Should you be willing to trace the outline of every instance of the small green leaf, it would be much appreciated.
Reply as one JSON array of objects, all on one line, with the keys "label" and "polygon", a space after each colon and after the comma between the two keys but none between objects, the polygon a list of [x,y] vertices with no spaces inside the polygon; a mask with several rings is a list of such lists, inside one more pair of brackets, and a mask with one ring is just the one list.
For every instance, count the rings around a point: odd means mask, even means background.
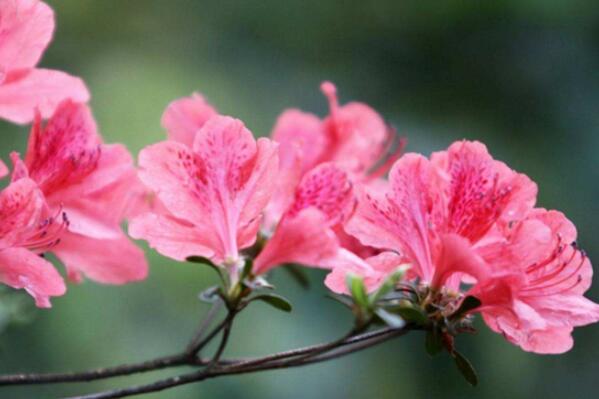
[{"label": "small green leaf", "polygon": [[375,303],[384,296],[393,290],[398,282],[402,279],[405,273],[410,267],[409,265],[400,265],[396,271],[387,278],[379,288],[371,296],[371,302]]},{"label": "small green leaf", "polygon": [[274,294],[262,294],[257,296],[256,296],[251,299],[252,301],[257,300],[262,301],[280,310],[287,312],[291,312],[292,306],[288,300],[281,296]]},{"label": "small green leaf", "polygon": [[363,308],[367,308],[369,305],[369,300],[365,286],[362,278],[354,275],[348,274],[347,279],[347,285],[349,289],[356,304]]},{"label": "small green leaf", "polygon": [[390,327],[395,328],[403,328],[406,324],[404,320],[398,315],[389,312],[381,308],[375,309],[375,314],[382,320]]},{"label": "small green leaf", "polygon": [[403,305],[397,310],[400,316],[405,320],[414,324],[423,326],[428,324],[429,320],[427,315],[421,307],[415,306],[410,303],[409,305]]},{"label": "small green leaf", "polygon": [[454,357],[455,363],[458,369],[467,382],[473,386],[476,386],[478,383],[478,377],[476,372],[471,362],[460,353],[454,350],[452,356]]},{"label": "small green leaf", "polygon": [[431,356],[435,356],[443,350],[443,344],[440,332],[435,327],[431,330],[427,331],[425,341],[425,346],[427,353]]},{"label": "small green leaf", "polygon": [[306,274],[302,268],[294,264],[285,264],[282,269],[286,271],[302,288],[306,289],[310,287],[310,282]]},{"label": "small green leaf", "polygon": [[462,316],[468,312],[481,306],[481,302],[478,298],[469,295],[465,297],[457,310],[452,314],[451,318],[453,319],[458,318]]}]

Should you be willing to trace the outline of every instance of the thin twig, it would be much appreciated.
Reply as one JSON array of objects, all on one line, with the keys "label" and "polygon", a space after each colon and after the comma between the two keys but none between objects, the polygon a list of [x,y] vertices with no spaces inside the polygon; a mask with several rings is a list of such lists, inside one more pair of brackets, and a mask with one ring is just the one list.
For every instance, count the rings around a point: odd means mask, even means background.
[{"label": "thin twig", "polygon": [[[126,375],[156,370],[188,364],[188,358],[184,355],[178,354],[159,358],[134,364],[129,364],[105,368],[101,368],[80,372],[55,373],[41,374],[22,374],[4,375],[0,376],[0,386],[5,385],[42,384],[65,382],[85,382],[94,380]],[[198,360],[197,363],[202,362]]]},{"label": "thin twig", "polygon": [[231,330],[233,321],[235,317],[237,312],[234,310],[230,310],[226,317],[224,326],[223,333],[220,343],[216,351],[207,367],[209,369],[215,366],[219,361],[227,345]]},{"label": "thin twig", "polygon": [[[228,319],[224,319],[221,323],[214,328],[203,340],[201,338],[210,322],[202,323],[194,337],[194,339],[183,353],[176,354],[138,363],[105,368],[101,368],[79,372],[53,373],[26,373],[7,375],[0,375],[0,386],[13,385],[38,384],[64,383],[67,382],[84,382],[158,370],[161,369],[179,366],[205,366],[210,362],[196,357],[197,353],[209,343],[226,325]],[[218,306],[211,308],[206,319],[214,318],[214,313],[218,312]]]},{"label": "thin twig", "polygon": [[214,318],[222,306],[223,301],[219,298],[212,306],[206,316],[201,323],[189,344],[185,352],[191,357],[196,355],[198,351],[196,348],[199,347],[199,343],[201,342],[203,336],[212,323]]},{"label": "thin twig", "polygon": [[[331,343],[321,344],[275,354],[252,360],[239,362],[223,366],[205,369],[191,373],[169,378],[148,384],[74,397],[70,399],[106,399],[121,398],[145,393],[161,391],[173,387],[202,381],[210,378],[268,370],[301,366],[321,362],[353,353],[376,345],[408,332],[412,328],[408,326],[400,329],[387,328],[372,332],[350,337],[340,342],[336,339],[337,344],[331,348]],[[313,353],[315,357],[299,357]],[[327,354],[328,350],[341,349]]]}]

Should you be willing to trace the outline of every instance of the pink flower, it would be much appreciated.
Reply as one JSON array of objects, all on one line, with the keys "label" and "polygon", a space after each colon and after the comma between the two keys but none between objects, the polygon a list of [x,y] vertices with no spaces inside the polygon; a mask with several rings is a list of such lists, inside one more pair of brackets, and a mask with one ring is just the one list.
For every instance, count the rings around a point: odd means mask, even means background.
[{"label": "pink flower", "polygon": [[103,283],[120,284],[145,278],[147,274],[147,264],[142,250],[136,247],[122,232],[120,225],[126,215],[129,203],[136,193],[137,178],[131,157],[124,146],[103,144],[91,112],[86,105],[65,101],[58,108],[47,124],[43,127],[38,116],[32,128],[24,163],[15,152],[12,156],[15,167],[12,180],[28,177],[35,181],[44,194],[51,209],[64,209],[70,220],[68,231],[64,233],[60,244],[51,249],[65,265],[70,278],[77,281],[81,279],[81,274]]},{"label": "pink flower", "polygon": [[257,274],[262,274],[274,267],[286,263],[299,263],[303,265],[330,268],[332,260],[337,254],[339,250],[339,241],[332,228],[343,222],[352,210],[354,203],[352,186],[346,173],[332,163],[324,163],[308,172],[297,187],[292,201],[280,220],[272,236],[255,261],[253,272]]},{"label": "pink flower", "polygon": [[[272,138],[280,144],[280,176],[273,199],[267,208],[265,218],[266,229],[272,229],[292,201],[297,186],[304,175],[321,163],[332,162],[349,174],[349,178],[355,183],[378,184],[379,177],[385,174],[392,163],[398,157],[403,147],[403,141],[393,151],[394,131],[388,127],[381,116],[366,104],[355,102],[340,106],[337,99],[335,86],[329,82],[323,82],[321,89],[328,99],[330,107],[330,115],[321,120],[317,116],[294,109],[287,110],[279,116],[272,133]],[[343,244],[356,253],[374,255],[377,251],[361,245],[355,240],[345,234],[341,228],[335,228],[336,233]]]},{"label": "pink flower", "polygon": [[51,307],[49,297],[63,295],[66,289],[62,278],[49,262],[39,255],[56,244],[67,223],[62,212],[51,213],[41,192],[33,181],[29,179],[23,179],[12,183],[6,188],[0,192],[0,281],[14,288],[26,290],[34,299],[38,307]]},{"label": "pink flower", "polygon": [[33,119],[35,109],[39,110],[44,118],[49,117],[63,99],[69,98],[83,103],[89,99],[89,94],[84,84],[80,79],[59,71],[35,68],[52,37],[54,29],[54,16],[52,10],[43,2],[36,0],[2,0],[0,4],[0,117],[16,123],[27,123]]},{"label": "pink flower", "polygon": [[208,103],[199,93],[193,93],[192,96],[178,99],[170,103],[166,109],[162,117],[162,126],[167,130],[169,140],[177,141],[191,147],[193,146],[195,135],[206,122],[212,117],[218,114],[215,108]]},{"label": "pink flower", "polygon": [[494,224],[505,220],[506,223],[532,207],[535,199],[536,187],[527,177],[511,171],[503,164],[492,159],[482,144],[475,142],[459,142],[452,145],[448,151],[433,154],[431,161],[417,154],[406,154],[394,165],[390,175],[390,186],[386,193],[365,189],[360,192],[359,205],[354,217],[346,224],[346,231],[355,236],[364,244],[378,248],[395,250],[410,259],[415,273],[427,283],[445,280],[445,268],[452,268],[456,262],[471,273],[475,273],[478,263],[475,256],[468,263],[457,262],[459,259],[441,258],[445,253],[457,257],[482,239]]},{"label": "pink flower", "polygon": [[472,288],[470,294],[479,298],[483,303],[483,307],[479,309],[490,328],[503,335],[511,342],[528,351],[539,353],[564,353],[573,347],[573,340],[571,334],[574,327],[585,325],[599,321],[599,306],[582,295],[590,288],[592,277],[592,267],[588,257],[575,245],[576,229],[561,212],[535,208],[527,218],[517,223],[506,226],[502,234],[504,239],[482,247],[479,252],[492,269],[491,278],[484,279]]},{"label": "pink flower", "polygon": [[285,111],[278,119],[272,133],[272,138],[281,144],[281,159],[300,157],[300,168],[303,174],[321,162],[334,162],[353,175],[364,177],[373,174],[377,176],[384,174],[391,164],[393,159],[399,156],[400,148],[390,155],[391,162],[384,163],[381,169],[375,171],[375,166],[385,157],[393,141],[393,132],[385,123],[382,117],[366,104],[354,102],[341,106],[338,103],[335,86],[329,82],[324,82],[320,88],[329,100],[330,114],[323,121],[314,115],[293,109]]},{"label": "pink flower", "polygon": [[210,258],[216,263],[231,267],[232,274],[241,261],[239,251],[254,244],[261,219],[261,214],[272,193],[278,169],[277,145],[264,137],[256,141],[241,121],[226,116],[213,116],[195,135],[193,147],[174,141],[165,141],[147,147],[139,154],[140,179],[155,192],[165,210],[156,210],[137,217],[131,223],[129,229],[131,236],[147,240],[153,248],[164,255],[179,260],[195,255]]},{"label": "pink flower", "polygon": [[461,281],[475,284],[468,294],[476,296],[483,302],[480,310],[493,330],[503,333],[509,340],[527,350],[543,353],[556,353],[568,350],[572,343],[570,335],[572,327],[596,321],[599,316],[598,306],[581,296],[590,284],[591,265],[581,252],[569,245],[577,236],[571,223],[557,212],[533,209],[536,198],[536,185],[524,175],[514,172],[504,164],[492,159],[483,145],[476,142],[456,142],[445,152],[434,153],[430,160],[415,154],[407,154],[394,165],[390,175],[390,189],[385,192],[364,191],[360,193],[359,204],[354,216],[346,225],[346,230],[367,245],[395,251],[408,259],[416,276],[435,289],[446,287],[451,290],[459,290]]}]

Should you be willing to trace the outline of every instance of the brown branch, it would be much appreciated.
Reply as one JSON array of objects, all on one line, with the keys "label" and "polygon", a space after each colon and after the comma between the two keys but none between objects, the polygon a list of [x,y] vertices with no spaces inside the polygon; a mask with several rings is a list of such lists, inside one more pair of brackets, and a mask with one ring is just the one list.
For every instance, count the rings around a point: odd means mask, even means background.
[{"label": "brown branch", "polygon": [[96,369],[79,372],[53,373],[26,373],[7,375],[0,375],[0,386],[14,385],[46,384],[76,382],[87,382],[100,379],[104,379],[169,368],[180,366],[206,366],[209,362],[197,357],[197,353],[207,345],[226,326],[228,318],[225,319],[220,323],[203,339],[201,339],[204,333],[218,309],[218,305],[215,304],[208,314],[205,322],[201,323],[199,328],[187,349],[182,353],[166,356],[143,362]]},{"label": "brown branch", "polygon": [[[127,375],[185,365],[189,364],[189,358],[185,355],[179,354],[159,358],[134,364],[129,364],[105,368],[101,368],[80,372],[55,373],[39,374],[22,374],[4,375],[0,376],[0,386],[13,385],[38,384],[44,384],[70,382],[86,382],[95,380]],[[199,364],[199,360],[194,363]]]},{"label": "brown branch", "polygon": [[410,326],[399,329],[384,328],[373,332],[356,335],[340,340],[279,353],[252,360],[242,360],[225,365],[218,363],[212,368],[207,368],[191,373],[168,378],[153,383],[75,397],[70,399],[103,399],[120,398],[164,390],[169,388],[202,381],[210,378],[284,368],[297,367],[329,360],[344,356],[358,351],[363,350],[404,334],[411,330]]}]

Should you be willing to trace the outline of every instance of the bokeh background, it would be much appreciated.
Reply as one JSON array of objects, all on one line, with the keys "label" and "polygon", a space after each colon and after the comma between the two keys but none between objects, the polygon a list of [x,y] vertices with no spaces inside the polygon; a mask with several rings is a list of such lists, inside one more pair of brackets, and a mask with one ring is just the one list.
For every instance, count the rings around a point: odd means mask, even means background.
[{"label": "bokeh background", "polygon": [[[133,153],[165,136],[159,122],[162,111],[170,100],[199,90],[224,113],[240,117],[256,135],[268,135],[278,113],[291,105],[324,115],[327,106],[317,86],[328,78],[338,84],[341,101],[362,100],[377,109],[409,139],[409,150],[428,154],[462,138],[484,140],[495,157],[528,174],[540,184],[539,204],[563,210],[578,226],[581,245],[599,265],[599,235],[596,231],[599,210],[599,4],[596,0],[521,0],[488,2],[387,0],[346,2],[301,0],[234,1],[156,0],[49,0],[57,13],[58,29],[41,65],[64,70],[83,77],[91,88],[93,109],[106,140],[126,143]],[[481,386],[472,389],[460,377],[447,355],[430,359],[424,352],[422,334],[415,334],[338,361],[308,367],[214,380],[147,396],[151,398],[469,398],[594,398],[599,387],[599,325],[575,330],[576,348],[563,356],[541,356],[522,352],[482,326],[477,337],[460,337],[458,344],[477,366]],[[196,299],[198,291],[216,282],[212,272],[196,265],[179,264],[148,251],[152,272],[146,281],[121,287],[102,286],[89,282],[71,286],[67,295],[54,300],[52,311],[34,311],[5,327],[0,336],[0,371],[65,371],[141,360],[175,352],[186,343],[207,306]],[[285,314],[258,304],[240,316],[228,355],[256,355],[331,339],[345,332],[352,320],[343,307],[324,298],[323,272],[311,271],[312,288],[305,292],[283,273],[274,273],[273,282],[295,305],[293,314]],[[173,374],[175,370],[128,378],[72,385],[0,388],[1,398],[51,398],[145,382]],[[5,160],[10,150],[24,151],[28,128],[0,123],[0,155]],[[17,299],[3,292],[0,323],[5,322]],[[599,282],[587,295],[599,301]]]}]

